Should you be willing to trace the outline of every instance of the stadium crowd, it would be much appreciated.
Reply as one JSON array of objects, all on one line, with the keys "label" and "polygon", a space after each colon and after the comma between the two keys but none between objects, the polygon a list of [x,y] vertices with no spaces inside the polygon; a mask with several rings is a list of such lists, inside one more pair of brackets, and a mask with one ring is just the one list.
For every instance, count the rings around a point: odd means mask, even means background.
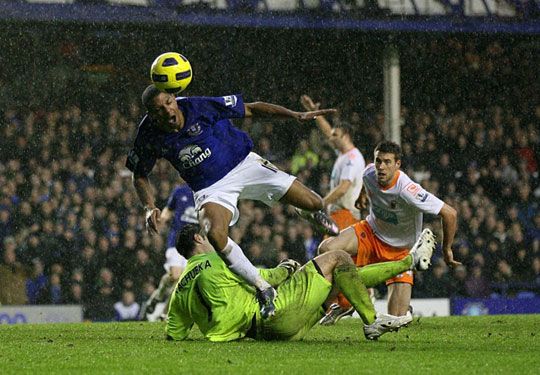
[{"label": "stadium crowd", "polygon": [[[83,304],[85,318],[99,321],[134,318],[133,310],[153,292],[163,271],[166,228],[162,228],[162,236],[149,236],[145,230],[143,213],[131,184],[131,175],[125,167],[125,159],[143,111],[135,95],[127,108],[108,107],[102,112],[84,111],[74,105],[59,110],[6,108],[0,114],[0,304],[49,304],[70,303]],[[463,81],[480,72],[483,78],[476,86],[491,85],[485,92],[499,91],[498,99],[488,103],[478,95],[467,94],[459,101],[464,86],[458,82],[449,85],[440,100],[420,106],[405,105],[402,109],[402,168],[414,179],[458,210],[459,227],[454,247],[456,256],[464,265],[450,271],[440,258],[429,271],[416,276],[414,297],[427,297],[513,295],[540,292],[540,176],[540,104],[538,93],[499,90],[506,82],[512,83],[514,73],[503,64],[509,53],[496,42],[484,48],[468,45],[455,48],[460,52],[450,66]],[[231,230],[231,235],[257,266],[270,267],[285,257],[303,262],[315,256],[321,237],[289,207],[279,205],[270,209],[248,201],[241,201],[240,220]],[[250,133],[259,154],[294,175],[322,195],[327,194],[334,155],[315,126],[290,123],[293,132],[278,131],[276,123],[243,121],[235,124]],[[340,110],[331,122],[347,121],[357,129],[354,141],[369,162],[372,158],[372,149],[382,138],[383,115],[372,107],[360,108],[353,100],[338,104],[312,94],[315,98],[338,105]],[[158,206],[163,207],[177,179],[176,172],[164,161],[159,161],[152,175],[159,199]],[[428,217],[424,220],[441,236],[440,224]],[[290,94],[289,107],[298,107],[299,92]],[[522,95],[527,105],[515,106],[516,96]]]}]

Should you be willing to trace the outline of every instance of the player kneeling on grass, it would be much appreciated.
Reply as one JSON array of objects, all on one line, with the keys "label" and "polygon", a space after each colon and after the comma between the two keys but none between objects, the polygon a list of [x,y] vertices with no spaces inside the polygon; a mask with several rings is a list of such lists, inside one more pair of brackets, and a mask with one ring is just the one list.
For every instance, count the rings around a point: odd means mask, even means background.
[{"label": "player kneeling on grass", "polygon": [[409,256],[400,261],[375,264],[357,269],[347,252],[337,250],[320,255],[297,270],[299,264],[293,261],[286,261],[272,269],[259,269],[260,275],[277,289],[276,314],[268,319],[262,319],[256,298],[256,290],[237,275],[233,274],[216,252],[199,226],[189,224],[178,235],[177,246],[188,260],[188,264],[171,298],[166,329],[167,338],[171,340],[185,340],[195,322],[205,337],[214,342],[237,340],[246,337],[261,340],[300,340],[324,316],[326,304],[334,299],[337,292],[342,292],[356,309],[364,323],[364,334],[367,339],[376,339],[384,333],[396,330],[399,324],[398,318],[387,314],[377,317],[365,286],[364,279],[375,285],[390,277],[413,267],[420,261],[420,256],[412,251]]}]

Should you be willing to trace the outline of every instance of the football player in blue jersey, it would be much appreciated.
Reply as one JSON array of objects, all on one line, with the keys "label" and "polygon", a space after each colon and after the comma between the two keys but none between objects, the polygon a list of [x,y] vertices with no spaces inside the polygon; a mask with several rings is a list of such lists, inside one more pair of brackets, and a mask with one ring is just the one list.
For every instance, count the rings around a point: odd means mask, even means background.
[{"label": "football player in blue jersey", "polygon": [[274,314],[276,292],[269,283],[265,281],[237,244],[229,236],[229,227],[238,221],[239,213],[237,206],[238,199],[258,200],[270,206],[279,202],[288,203],[303,211],[303,215],[326,234],[334,235],[338,233],[337,225],[324,214],[322,198],[290,175],[278,169],[268,161],[252,152],[253,142],[247,134],[233,126],[230,118],[265,117],[310,121],[318,116],[336,112],[332,108],[306,112],[296,112],[281,106],[262,102],[244,103],[242,95],[231,95],[220,97],[178,97],[158,90],[154,85],[149,85],[142,94],[142,101],[148,112],[140,123],[134,145],[127,158],[126,167],[133,172],[133,183],[139,198],[145,207],[147,229],[152,233],[157,233],[161,212],[156,206],[148,176],[159,158],[164,158],[169,161],[194,192],[195,206],[199,214],[199,221],[208,227],[208,239],[232,271],[257,288],[257,295],[261,309],[261,315],[265,318]]},{"label": "football player in blue jersey", "polygon": [[164,315],[167,302],[172,291],[181,274],[186,267],[187,261],[178,251],[175,246],[177,235],[180,230],[186,225],[190,223],[198,223],[197,215],[192,191],[188,185],[183,182],[175,187],[171,193],[165,206],[160,215],[160,222],[162,229],[170,222],[169,232],[167,236],[167,247],[165,255],[166,260],[164,266],[166,272],[161,279],[158,287],[147,300],[142,305],[139,315],[139,320],[155,321],[161,319]]}]

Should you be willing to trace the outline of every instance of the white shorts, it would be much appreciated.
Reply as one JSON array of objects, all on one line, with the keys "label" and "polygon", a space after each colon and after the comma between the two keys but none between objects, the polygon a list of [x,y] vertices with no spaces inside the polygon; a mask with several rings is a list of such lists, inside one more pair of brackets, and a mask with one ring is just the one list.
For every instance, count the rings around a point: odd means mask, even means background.
[{"label": "white shorts", "polygon": [[251,152],[248,156],[226,175],[220,180],[208,187],[194,193],[194,197],[197,211],[206,203],[211,202],[219,204],[228,209],[233,215],[230,225],[234,225],[239,217],[239,211],[237,207],[237,203],[239,199],[247,199],[260,201],[269,206],[275,205],[286,193],[296,178],[278,169],[272,164],[255,153]]},{"label": "white shorts", "polygon": [[186,258],[179,254],[176,248],[175,247],[171,247],[166,249],[166,261],[164,265],[166,272],[170,272],[170,268],[173,267],[179,267],[183,269],[187,266],[187,262]]}]

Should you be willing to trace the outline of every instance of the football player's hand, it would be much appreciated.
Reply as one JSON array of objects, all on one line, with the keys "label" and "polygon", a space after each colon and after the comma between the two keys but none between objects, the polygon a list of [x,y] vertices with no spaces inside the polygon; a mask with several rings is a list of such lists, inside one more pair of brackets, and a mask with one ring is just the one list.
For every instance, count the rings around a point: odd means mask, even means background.
[{"label": "football player's hand", "polygon": [[301,267],[300,263],[293,259],[283,259],[278,265],[278,267],[282,267],[287,269],[290,277],[294,272],[295,272]]},{"label": "football player's hand", "polygon": [[366,210],[368,207],[368,201],[367,194],[361,193],[358,197],[354,204],[357,209],[363,211],[361,210]]},{"label": "football player's hand", "polygon": [[453,253],[451,248],[447,249],[443,249],[443,254],[446,265],[452,268],[453,268],[462,264],[462,263],[457,261],[453,259]]},{"label": "football player's hand", "polygon": [[151,235],[155,234],[159,234],[159,229],[158,229],[160,221],[161,211],[159,208],[155,208],[151,209],[146,209],[145,220],[146,228],[149,234]]},{"label": "football player's hand", "polygon": [[302,95],[300,99],[300,101],[302,105],[306,111],[312,111],[317,110],[319,109],[321,104],[320,102],[316,103],[314,103],[312,99],[307,95]]},{"label": "football player's hand", "polygon": [[321,116],[334,113],[336,112],[336,109],[323,109],[321,110],[317,110],[305,112],[298,112],[297,115],[297,119],[302,122],[308,121],[316,119],[317,116]]}]

